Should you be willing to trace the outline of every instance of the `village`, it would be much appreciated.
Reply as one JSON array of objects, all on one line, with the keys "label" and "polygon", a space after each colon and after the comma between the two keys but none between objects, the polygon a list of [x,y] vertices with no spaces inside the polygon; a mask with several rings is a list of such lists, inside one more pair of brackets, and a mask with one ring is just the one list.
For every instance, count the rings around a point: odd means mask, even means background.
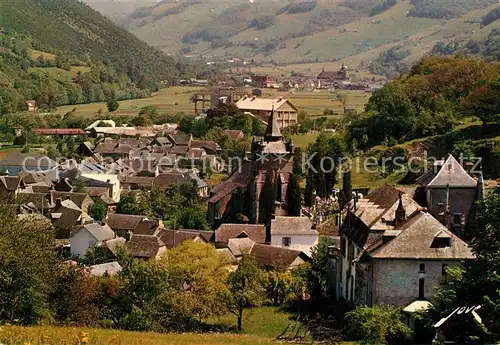
[{"label": "village", "polygon": [[[467,228],[477,215],[476,204],[485,198],[485,184],[481,170],[468,171],[452,154],[436,160],[429,170],[405,186],[384,185],[378,188],[358,190],[352,188],[349,172],[342,175],[342,189],[327,191],[326,195],[312,191],[313,201],[308,203],[301,198],[295,159],[299,159],[292,140],[282,134],[299,125],[299,108],[285,98],[263,98],[261,89],[284,87],[268,76],[254,76],[252,95],[246,94],[240,89],[225,86],[212,89],[210,94],[193,96],[194,122],[216,120],[221,111],[231,109],[251,124],[257,123],[264,131],[259,138],[241,129],[219,129],[219,138],[212,140],[194,137],[193,133],[181,132],[179,123],[167,123],[148,126],[117,125],[113,118],[96,120],[84,128],[34,128],[33,132],[38,138],[71,140],[75,157],[49,157],[40,153],[11,151],[1,159],[0,195],[15,205],[20,220],[47,224],[56,233],[57,251],[69,263],[83,262],[97,250],[104,259],[93,265],[83,265],[83,270],[96,277],[119,275],[123,268],[117,260],[122,249],[138,260],[157,260],[170,251],[188,242],[209,244],[226,259],[230,270],[235,270],[245,257],[250,257],[259,266],[266,269],[292,271],[310,263],[322,242],[327,244],[325,298],[332,304],[343,302],[354,306],[393,306],[402,309],[405,325],[413,330],[419,327],[419,313],[432,308],[436,288],[448,284],[448,270],[476,256],[468,245]],[[174,192],[191,193],[201,215],[192,228],[184,228],[175,220],[142,214],[136,206],[159,191],[167,196]],[[350,84],[343,64],[337,73],[323,72],[309,85],[313,88],[346,88],[372,92],[371,86]],[[222,142],[231,147],[241,147],[240,156],[230,157]],[[22,138],[24,128],[17,128],[16,134]]]}]

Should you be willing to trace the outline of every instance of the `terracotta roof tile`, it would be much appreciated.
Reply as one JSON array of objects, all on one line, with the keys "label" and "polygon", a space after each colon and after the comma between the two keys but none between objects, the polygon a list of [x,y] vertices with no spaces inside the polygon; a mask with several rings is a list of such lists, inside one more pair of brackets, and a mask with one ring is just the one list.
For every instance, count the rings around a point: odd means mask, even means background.
[{"label": "terracotta roof tile", "polygon": [[247,237],[257,243],[265,243],[266,239],[266,233],[265,226],[260,224],[226,224],[221,225],[215,232],[215,241],[218,243],[223,243],[228,244],[229,239],[241,237]]}]

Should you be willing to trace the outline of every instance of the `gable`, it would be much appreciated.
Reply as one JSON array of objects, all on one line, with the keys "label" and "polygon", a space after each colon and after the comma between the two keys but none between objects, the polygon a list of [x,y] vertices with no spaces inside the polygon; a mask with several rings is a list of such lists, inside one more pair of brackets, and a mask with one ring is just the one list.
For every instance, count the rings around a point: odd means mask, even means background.
[{"label": "gable", "polygon": [[297,112],[298,110],[292,103],[287,100],[287,101],[277,108],[276,110],[281,112],[282,111],[292,111]]}]

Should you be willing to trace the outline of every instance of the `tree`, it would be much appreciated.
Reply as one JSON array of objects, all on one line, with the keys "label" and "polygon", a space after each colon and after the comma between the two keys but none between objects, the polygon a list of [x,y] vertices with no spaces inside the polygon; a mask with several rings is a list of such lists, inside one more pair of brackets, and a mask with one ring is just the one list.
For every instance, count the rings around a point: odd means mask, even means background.
[{"label": "tree", "polygon": [[107,211],[107,206],[104,201],[100,198],[96,197],[93,198],[94,204],[90,207],[89,211],[92,218],[96,221],[101,221],[106,217]]},{"label": "tree", "polygon": [[264,276],[262,270],[253,262],[252,258],[248,256],[244,256],[240,262],[238,267],[235,271],[230,273],[228,280],[228,285],[229,293],[227,299],[227,309],[237,317],[237,327],[238,331],[242,331],[242,323],[244,310],[249,307],[258,306],[262,304],[265,296],[265,290],[263,285],[264,281]]},{"label": "tree", "polygon": [[456,293],[456,306],[482,304],[481,314],[484,324],[494,340],[500,338],[500,325],[498,321],[500,317],[500,208],[500,195],[497,193],[491,193],[485,201],[480,202],[478,206],[477,225],[469,236],[473,237],[469,244],[477,259],[465,262],[463,275],[453,281]]},{"label": "tree", "polygon": [[480,86],[473,90],[469,95],[465,101],[465,107],[471,115],[479,117],[485,126],[488,123],[500,121],[500,79],[497,80]]},{"label": "tree", "polygon": [[0,323],[17,321],[22,324],[32,324],[52,317],[52,312],[49,303],[49,296],[53,289],[57,273],[59,269],[55,252],[53,248],[55,239],[55,234],[51,224],[35,215],[27,215],[20,217],[16,214],[16,209],[7,204],[2,204],[0,208]]},{"label": "tree", "polygon": [[335,240],[329,237],[320,237],[319,243],[312,248],[312,252],[311,259],[309,263],[309,269],[307,282],[309,293],[313,299],[320,300],[326,298],[327,294],[327,264],[329,257],[329,247],[336,245]]},{"label": "tree", "polygon": [[287,210],[289,216],[299,216],[301,209],[301,194],[299,180],[296,174],[291,174],[287,189]]},{"label": "tree", "polygon": [[304,204],[307,206],[312,206],[314,202],[314,194],[313,196],[314,188],[314,175],[311,169],[309,169],[306,179],[306,183],[304,195]]},{"label": "tree", "polygon": [[115,99],[110,99],[107,103],[107,108],[109,112],[115,112],[119,107],[119,102]]},{"label": "tree", "polygon": [[357,339],[361,339],[361,344],[366,345],[372,345],[387,344],[396,340],[407,338],[411,335],[411,330],[403,321],[404,317],[400,310],[391,306],[372,306],[374,307],[361,306],[349,312],[345,315],[346,323],[346,328],[351,335]]},{"label": "tree", "polygon": [[128,192],[122,194],[119,202],[116,209],[116,213],[121,214],[126,214],[135,215],[139,214],[139,209],[137,201],[136,194],[132,192]]}]

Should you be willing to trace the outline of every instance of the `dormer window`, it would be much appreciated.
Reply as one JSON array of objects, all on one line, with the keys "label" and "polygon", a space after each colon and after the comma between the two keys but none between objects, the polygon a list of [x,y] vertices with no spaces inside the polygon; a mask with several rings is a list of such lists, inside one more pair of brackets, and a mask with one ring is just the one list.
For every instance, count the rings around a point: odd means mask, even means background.
[{"label": "dormer window", "polygon": [[440,230],[435,236],[431,245],[431,248],[444,248],[451,247],[451,237],[447,232]]}]

